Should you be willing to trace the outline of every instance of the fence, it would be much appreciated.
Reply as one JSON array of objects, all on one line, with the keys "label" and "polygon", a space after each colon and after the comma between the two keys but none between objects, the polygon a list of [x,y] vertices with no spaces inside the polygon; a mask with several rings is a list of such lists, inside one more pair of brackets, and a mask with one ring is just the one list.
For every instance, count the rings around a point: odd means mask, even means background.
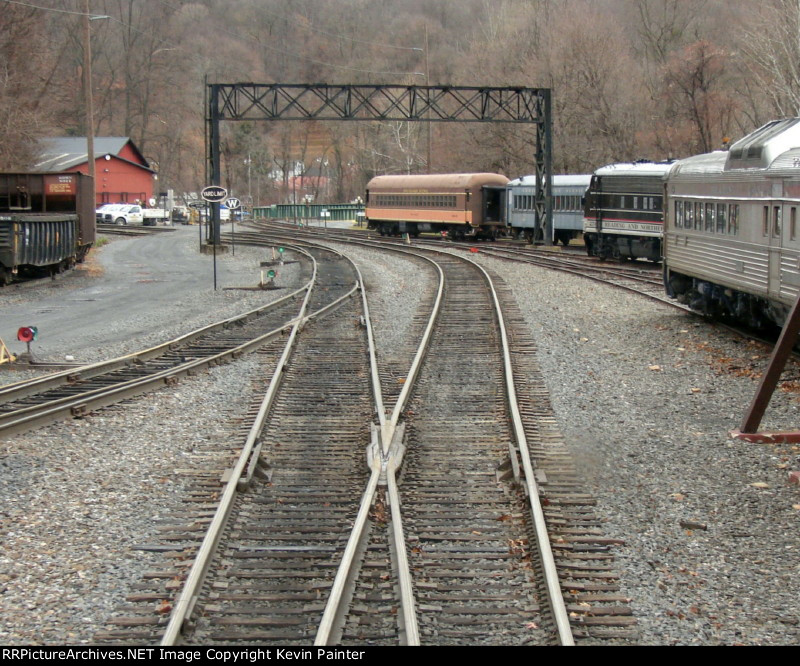
[{"label": "fence", "polygon": [[364,206],[359,204],[274,204],[270,206],[254,207],[254,216],[263,218],[276,219],[307,219],[337,221],[355,221],[359,219],[358,213],[362,213],[363,219]]}]

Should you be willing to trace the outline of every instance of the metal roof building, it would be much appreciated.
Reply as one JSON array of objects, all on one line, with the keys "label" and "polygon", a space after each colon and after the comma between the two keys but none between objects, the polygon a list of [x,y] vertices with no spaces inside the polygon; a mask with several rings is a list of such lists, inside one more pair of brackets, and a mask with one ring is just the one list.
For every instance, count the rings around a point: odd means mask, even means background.
[{"label": "metal roof building", "polygon": [[[95,137],[94,145],[97,203],[145,203],[153,196],[155,172],[129,137]],[[87,142],[85,137],[58,137],[41,140],[40,160],[33,166],[36,171],[59,172],[77,172],[88,173]]]}]

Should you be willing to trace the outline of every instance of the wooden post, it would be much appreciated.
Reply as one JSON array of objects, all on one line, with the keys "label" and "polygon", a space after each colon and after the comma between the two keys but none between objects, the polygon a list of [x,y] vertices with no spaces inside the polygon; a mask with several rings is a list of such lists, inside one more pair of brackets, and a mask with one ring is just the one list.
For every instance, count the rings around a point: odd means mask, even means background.
[{"label": "wooden post", "polygon": [[762,377],[758,388],[740,428],[741,433],[756,433],[782,372],[800,333],[800,296],[798,296],[772,353],[768,366]]}]

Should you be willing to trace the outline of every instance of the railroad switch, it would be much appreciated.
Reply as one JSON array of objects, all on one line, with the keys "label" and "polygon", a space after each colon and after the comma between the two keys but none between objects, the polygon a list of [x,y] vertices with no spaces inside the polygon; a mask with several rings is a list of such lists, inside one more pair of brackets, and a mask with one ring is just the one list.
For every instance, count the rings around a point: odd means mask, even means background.
[{"label": "railroad switch", "polygon": [[[388,485],[387,474],[390,468],[394,474],[401,466],[406,448],[403,443],[405,428],[405,423],[395,427],[390,425],[378,426],[371,423],[371,443],[367,448],[367,463],[369,468],[380,467],[379,487]],[[391,437],[391,441],[388,445],[384,442]]]}]

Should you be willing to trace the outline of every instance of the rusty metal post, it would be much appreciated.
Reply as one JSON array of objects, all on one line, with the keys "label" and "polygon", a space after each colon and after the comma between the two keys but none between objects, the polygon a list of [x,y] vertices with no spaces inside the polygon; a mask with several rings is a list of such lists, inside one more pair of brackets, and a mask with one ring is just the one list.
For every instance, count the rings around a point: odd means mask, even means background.
[{"label": "rusty metal post", "polygon": [[795,303],[773,350],[768,366],[762,377],[758,388],[740,428],[741,433],[756,433],[787,360],[800,333],[800,295],[798,299]]}]

